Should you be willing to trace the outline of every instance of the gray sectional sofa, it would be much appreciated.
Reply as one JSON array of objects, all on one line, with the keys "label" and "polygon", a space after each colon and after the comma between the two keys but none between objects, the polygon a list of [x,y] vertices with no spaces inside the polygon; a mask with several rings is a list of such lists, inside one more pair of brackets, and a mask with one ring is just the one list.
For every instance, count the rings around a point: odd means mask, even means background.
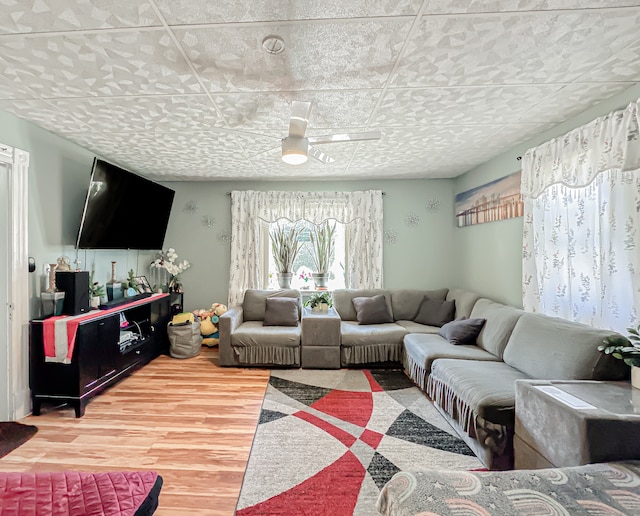
[{"label": "gray sectional sofa", "polygon": [[438,335],[423,336],[409,335],[405,337],[404,367],[411,378],[425,390],[436,406],[489,469],[511,469],[514,463],[513,446],[515,415],[516,381],[526,379],[565,380],[622,380],[628,375],[628,369],[621,361],[600,353],[597,349],[604,339],[616,333],[539,314],[526,313],[520,310],[482,298],[477,300],[471,312],[471,318],[484,318],[486,322],[474,345],[454,346]]},{"label": "gray sectional sofa", "polygon": [[[333,304],[341,319],[341,363],[343,367],[347,366],[378,362],[395,361],[402,362],[404,353],[403,344],[406,334],[437,334],[439,327],[421,324],[413,321],[424,298],[442,301],[455,301],[455,318],[469,317],[472,308],[479,297],[477,294],[465,290],[444,288],[436,290],[390,289],[341,289],[333,291]],[[379,324],[360,325],[357,320],[357,316],[352,299],[359,297],[370,297],[376,295],[384,295],[389,310],[394,322]]]},{"label": "gray sectional sofa", "polygon": [[[475,293],[460,289],[416,290],[411,289],[342,289],[333,292],[334,307],[340,319],[340,335],[331,336],[340,346],[340,366],[345,367],[378,362],[401,361],[408,376],[429,395],[435,405],[489,469],[509,469],[513,467],[513,440],[515,413],[515,381],[523,379],[561,380],[619,380],[627,377],[629,368],[620,361],[596,351],[603,340],[616,333],[556,318],[530,313],[481,297]],[[300,292],[293,290],[277,291],[247,291],[243,305],[232,308],[220,318],[220,365],[271,365],[300,367],[300,347],[306,338],[299,325],[294,327],[263,326],[266,299],[270,297],[300,297]],[[484,319],[484,326],[475,340],[467,344],[455,345],[439,334],[440,327],[418,323],[414,320],[425,297],[433,301],[455,301],[454,318]],[[360,324],[353,299],[383,295],[389,315],[389,322],[378,324]],[[309,337],[315,342],[319,335]]]},{"label": "gray sectional sofa", "polygon": [[219,358],[221,366],[269,366],[274,365],[300,367],[301,326],[264,326],[266,303],[267,298],[296,298],[299,302],[298,322],[301,317],[302,300],[299,290],[246,290],[242,305],[232,307],[219,318]]}]

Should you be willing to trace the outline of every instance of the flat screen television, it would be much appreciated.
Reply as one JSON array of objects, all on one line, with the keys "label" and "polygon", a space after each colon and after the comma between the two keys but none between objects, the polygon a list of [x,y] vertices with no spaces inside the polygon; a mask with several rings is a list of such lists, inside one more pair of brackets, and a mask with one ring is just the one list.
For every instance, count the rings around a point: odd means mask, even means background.
[{"label": "flat screen television", "polygon": [[76,245],[78,249],[121,249],[162,250],[175,192],[171,189],[99,159],[94,158],[89,188],[86,198]]}]

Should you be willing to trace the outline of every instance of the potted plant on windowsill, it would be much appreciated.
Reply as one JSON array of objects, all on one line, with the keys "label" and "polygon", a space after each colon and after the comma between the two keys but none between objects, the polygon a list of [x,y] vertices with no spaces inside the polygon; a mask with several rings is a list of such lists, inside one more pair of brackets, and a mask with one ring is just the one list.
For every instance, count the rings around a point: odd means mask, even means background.
[{"label": "potted plant on windowsill", "polygon": [[309,297],[305,303],[305,306],[309,307],[313,311],[327,311],[332,305],[332,300],[331,295],[328,291],[320,293],[318,292],[313,294]]},{"label": "potted plant on windowsill", "polygon": [[616,358],[624,361],[627,365],[631,366],[631,382],[633,387],[640,389],[640,323],[636,328],[632,327],[626,329],[629,333],[628,339],[621,336],[615,337],[610,337],[603,340],[604,344],[598,347],[599,351],[609,354]]},{"label": "potted plant on windowsill", "polygon": [[315,269],[313,275],[316,288],[326,288],[329,275],[329,269],[335,253],[335,239],[336,223],[331,224],[327,219],[318,227],[310,233],[311,247],[311,254]]},{"label": "potted plant on windowsill", "polygon": [[272,252],[278,274],[278,279],[280,288],[290,288],[293,265],[301,247],[301,243],[299,240],[303,227],[296,223],[292,225],[278,223],[271,228],[269,235],[270,235]]}]

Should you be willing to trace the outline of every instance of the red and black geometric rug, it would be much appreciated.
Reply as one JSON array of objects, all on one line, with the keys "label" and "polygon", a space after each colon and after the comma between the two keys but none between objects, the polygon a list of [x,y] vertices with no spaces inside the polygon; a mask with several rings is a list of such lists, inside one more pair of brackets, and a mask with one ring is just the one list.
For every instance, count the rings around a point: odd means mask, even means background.
[{"label": "red and black geometric rug", "polygon": [[399,370],[284,370],[272,372],[263,405],[237,507],[237,516],[264,515],[376,515],[375,504],[382,486],[399,470],[419,468],[469,470],[483,468],[482,464],[442,417],[420,390]]}]

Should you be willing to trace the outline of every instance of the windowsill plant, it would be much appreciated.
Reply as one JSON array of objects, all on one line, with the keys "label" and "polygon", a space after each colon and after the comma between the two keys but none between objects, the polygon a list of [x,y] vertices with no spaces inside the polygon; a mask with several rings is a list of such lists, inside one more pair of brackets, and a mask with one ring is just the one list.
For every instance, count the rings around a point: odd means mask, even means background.
[{"label": "windowsill plant", "polygon": [[289,288],[291,281],[293,265],[301,247],[299,238],[303,228],[300,224],[289,225],[278,223],[271,228],[269,233],[271,242],[271,248],[278,276],[279,284],[281,288]]},{"label": "windowsill plant", "polygon": [[326,288],[327,284],[330,267],[334,257],[335,249],[335,243],[336,221],[332,224],[326,219],[322,224],[310,232],[311,250],[311,254],[315,268],[313,274],[316,287]]}]

